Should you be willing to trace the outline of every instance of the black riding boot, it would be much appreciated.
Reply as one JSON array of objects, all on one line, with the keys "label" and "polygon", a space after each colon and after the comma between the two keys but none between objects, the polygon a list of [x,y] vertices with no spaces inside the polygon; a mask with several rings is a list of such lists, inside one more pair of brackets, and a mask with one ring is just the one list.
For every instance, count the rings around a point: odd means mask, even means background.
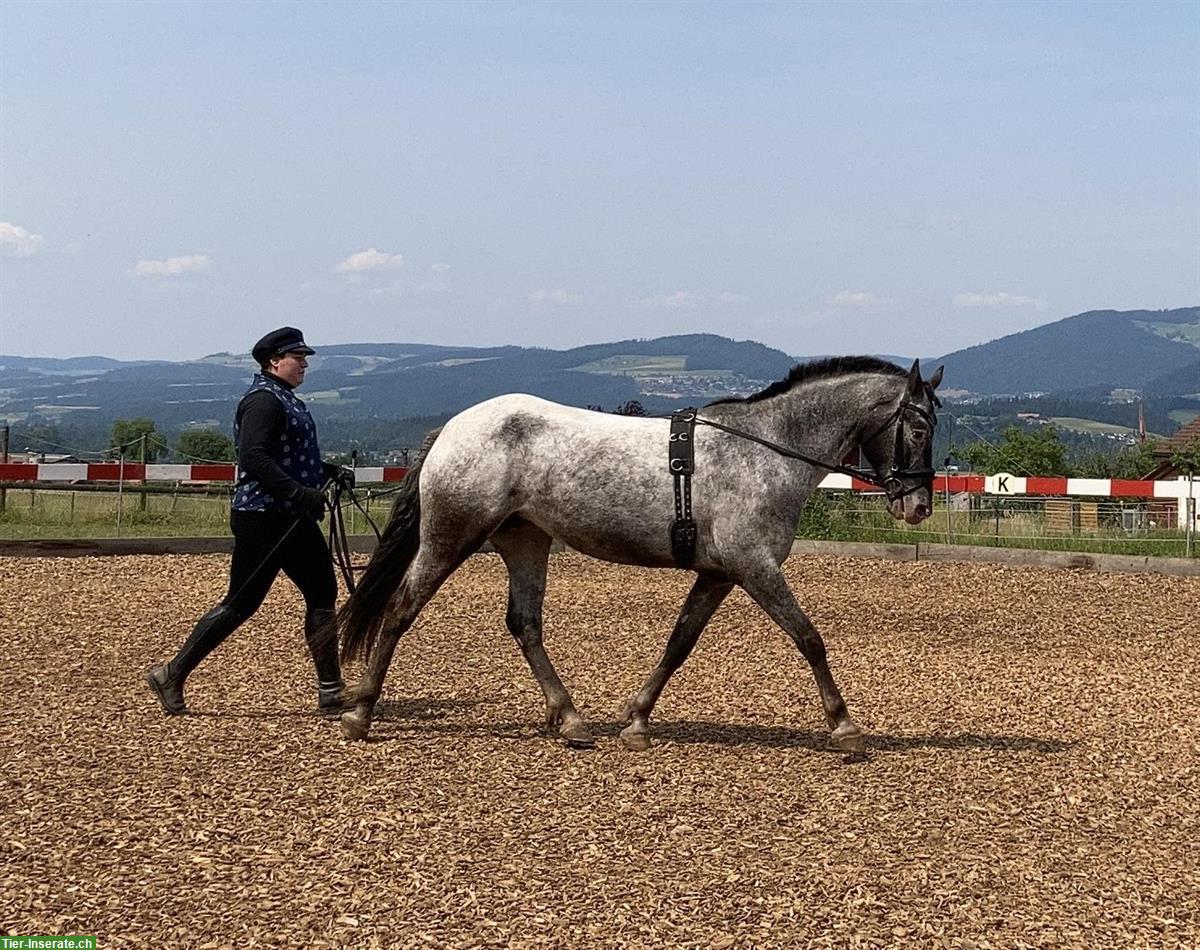
[{"label": "black riding boot", "polygon": [[145,674],[146,681],[159,700],[166,715],[170,716],[188,713],[183,693],[184,683],[191,671],[244,621],[245,617],[224,605],[219,605],[200,618],[189,637],[173,659],[167,663],[154,666]]},{"label": "black riding boot", "polygon": [[327,715],[335,715],[342,710],[344,683],[341,674],[336,629],[334,623],[335,613],[334,609],[311,609],[305,615],[305,638],[314,662],[318,683],[318,710]]}]

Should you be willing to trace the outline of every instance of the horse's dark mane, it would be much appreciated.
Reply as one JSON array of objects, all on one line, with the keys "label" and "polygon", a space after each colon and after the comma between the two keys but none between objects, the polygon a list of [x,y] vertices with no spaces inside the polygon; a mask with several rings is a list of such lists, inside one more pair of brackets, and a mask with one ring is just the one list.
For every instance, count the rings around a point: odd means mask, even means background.
[{"label": "horse's dark mane", "polygon": [[748,403],[760,401],[789,391],[798,384],[816,379],[853,373],[873,372],[896,376],[906,376],[908,371],[890,362],[871,356],[843,356],[826,358],[794,366],[786,377],[771,384],[767,388],[746,397],[729,397],[710,402],[709,406],[733,403]]}]

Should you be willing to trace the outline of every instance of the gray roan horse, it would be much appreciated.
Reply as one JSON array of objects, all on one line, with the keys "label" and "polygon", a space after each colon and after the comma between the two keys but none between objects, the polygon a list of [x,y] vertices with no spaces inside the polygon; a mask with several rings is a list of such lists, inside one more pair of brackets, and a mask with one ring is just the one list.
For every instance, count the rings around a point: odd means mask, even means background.
[{"label": "gray roan horse", "polygon": [[[347,739],[365,739],[397,641],[450,574],[489,538],[509,571],[507,622],[546,698],[546,721],[568,744],[586,746],[594,741],[542,645],[542,610],[552,538],[599,559],[649,567],[674,567],[670,528],[674,517],[673,478],[667,468],[669,420],[621,416],[563,406],[528,395],[502,395],[466,409],[428,437],[418,460],[406,477],[378,549],[338,618],[344,655],[368,660],[363,678],[349,693],[340,728]],[[873,357],[844,357],[795,366],[788,377],[745,399],[722,399],[699,410],[694,436],[693,516],[698,526],[692,569],[697,574],[660,661],[622,711],[622,741],[633,750],[647,748],[649,716],[666,682],[688,656],[706,624],[735,584],[741,586],[794,641],[814,672],[833,747],[853,753],[864,748],[864,733],[851,717],[829,669],[823,640],[794,598],[780,567],[789,553],[802,507],[825,473],[860,444],[886,493],[889,513],[914,525],[931,514],[933,429],[941,367],[926,382],[916,362],[909,371]],[[823,468],[795,456],[828,463]]]}]

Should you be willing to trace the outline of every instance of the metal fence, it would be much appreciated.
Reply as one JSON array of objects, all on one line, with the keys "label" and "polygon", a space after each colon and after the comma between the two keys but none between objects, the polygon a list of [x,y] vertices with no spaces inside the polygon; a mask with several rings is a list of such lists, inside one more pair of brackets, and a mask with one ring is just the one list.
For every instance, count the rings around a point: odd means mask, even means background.
[{"label": "metal fence", "polygon": [[[934,496],[934,515],[916,527],[893,520],[877,494],[824,489],[816,491],[801,516],[796,535],[801,538],[899,543],[926,542],[1181,557],[1197,556],[1195,517],[1186,514],[1195,499],[1163,499],[1043,496],[1005,496],[964,493]],[[229,534],[230,486],[136,485],[7,488],[0,514],[0,538],[40,538],[166,536],[221,536]],[[363,505],[378,525],[386,520],[392,500],[387,489],[360,490]],[[343,509],[349,533],[369,533],[367,521],[353,505]]]},{"label": "metal fence", "polygon": [[1027,495],[1015,496],[964,494],[935,497],[933,516],[915,527],[894,520],[884,507],[881,496],[857,493],[817,491],[801,517],[797,536],[818,539],[913,543],[922,542],[1183,557],[1195,556],[1195,510],[1187,517],[1188,504],[1194,506],[1195,499],[1184,499],[1184,517],[1180,517],[1180,501],[1173,499],[1093,498]]},{"label": "metal fence", "polygon": [[[190,486],[138,486],[6,487],[0,514],[0,539],[98,538],[152,536],[228,536],[232,486],[224,484],[202,488]],[[377,491],[360,491],[360,502],[378,525],[387,517],[392,499]],[[342,506],[347,528],[350,533],[365,533],[371,530],[364,516],[350,503]]]}]

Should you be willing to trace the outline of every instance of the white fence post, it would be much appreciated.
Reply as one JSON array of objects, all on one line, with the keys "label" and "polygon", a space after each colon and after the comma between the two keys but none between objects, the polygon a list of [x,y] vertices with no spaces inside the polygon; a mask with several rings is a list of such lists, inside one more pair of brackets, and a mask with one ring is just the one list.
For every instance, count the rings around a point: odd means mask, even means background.
[{"label": "white fence post", "polygon": [[121,535],[123,504],[123,475],[124,453],[123,447],[119,449],[118,498],[116,528],[116,535],[119,539]]}]

